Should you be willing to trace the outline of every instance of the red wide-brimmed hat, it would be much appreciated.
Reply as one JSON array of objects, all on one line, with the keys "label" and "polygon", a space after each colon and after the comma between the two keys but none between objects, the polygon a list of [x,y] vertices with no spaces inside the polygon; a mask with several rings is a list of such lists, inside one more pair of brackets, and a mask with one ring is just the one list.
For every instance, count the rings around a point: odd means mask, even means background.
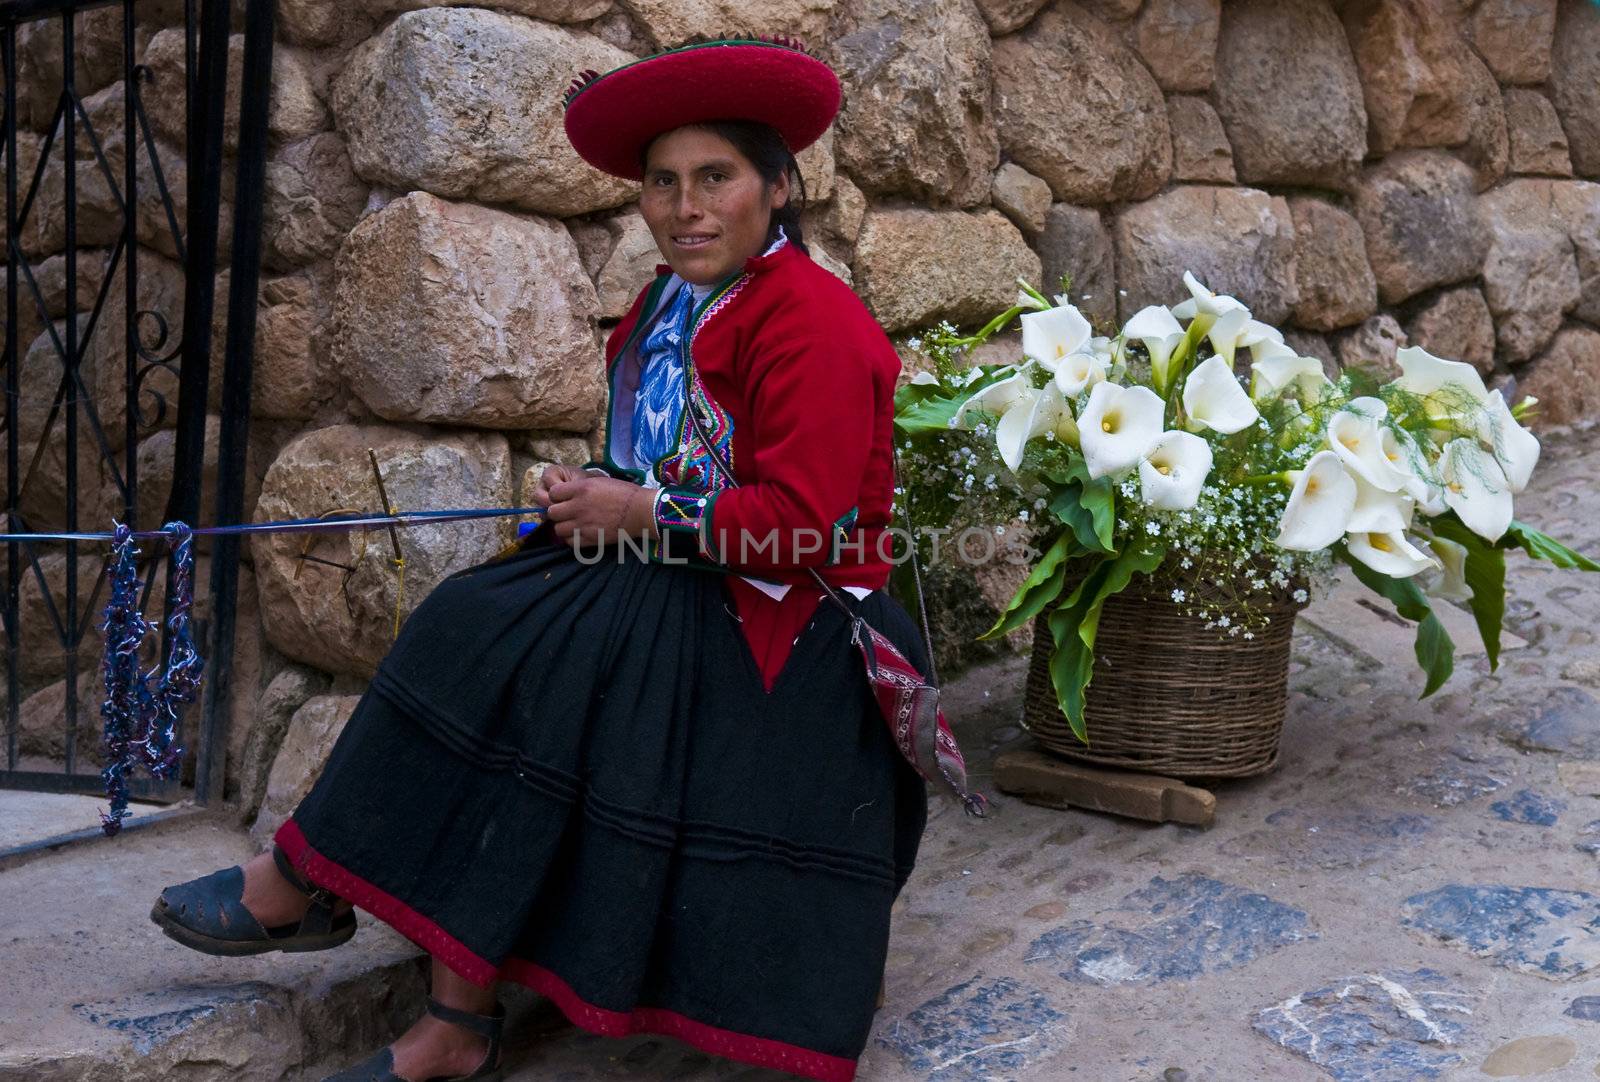
[{"label": "red wide-brimmed hat", "polygon": [[757,37],[719,39],[677,47],[627,64],[604,74],[582,71],[566,93],[565,128],[571,144],[583,159],[604,172],[631,180],[642,180],[641,152],[656,136],[684,125],[717,120],[753,120],[773,126],[796,154],[820,138],[835,118],[841,103],[840,83],[832,70],[791,38]]}]

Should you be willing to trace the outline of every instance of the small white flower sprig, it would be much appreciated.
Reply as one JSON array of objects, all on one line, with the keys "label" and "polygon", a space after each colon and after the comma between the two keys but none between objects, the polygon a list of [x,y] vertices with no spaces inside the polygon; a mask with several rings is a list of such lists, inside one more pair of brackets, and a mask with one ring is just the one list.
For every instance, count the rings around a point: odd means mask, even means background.
[{"label": "small white flower sprig", "polygon": [[[1397,352],[1402,376],[1385,384],[1357,369],[1330,380],[1318,359],[1299,355],[1234,297],[1212,292],[1186,271],[1187,301],[1137,311],[1115,337],[1098,335],[1063,293],[1052,302],[1023,281],[1014,305],[969,337],[942,323],[909,342],[935,361],[897,396],[897,427],[912,452],[907,479],[925,524],[986,513],[1031,516],[1047,546],[987,638],[1007,634],[1056,603],[1048,622],[1055,643],[1051,672],[1061,707],[1081,739],[1085,737],[1083,709],[1101,608],[1136,575],[1159,574],[1174,601],[1205,617],[1207,629],[1232,637],[1254,638],[1266,621],[1269,600],[1305,602],[1308,586],[1325,580],[1338,561],[1418,625],[1416,655],[1426,675],[1424,698],[1444,683],[1453,669],[1454,645],[1432,608],[1432,600],[1464,601],[1471,609],[1494,667],[1505,604],[1504,553],[1513,547],[1563,568],[1597,571],[1600,565],[1513,518],[1513,499],[1527,484],[1539,457],[1539,441],[1522,423],[1534,400],[1512,407],[1469,366],[1412,348]],[[962,366],[968,351],[1020,316],[1023,357],[1012,363]]]}]

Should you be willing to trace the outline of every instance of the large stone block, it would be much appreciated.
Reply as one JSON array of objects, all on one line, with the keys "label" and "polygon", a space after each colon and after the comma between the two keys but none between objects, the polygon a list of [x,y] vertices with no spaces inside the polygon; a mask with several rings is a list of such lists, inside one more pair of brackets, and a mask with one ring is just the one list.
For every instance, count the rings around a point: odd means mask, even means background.
[{"label": "large stone block", "polygon": [[1556,215],[1551,181],[1514,180],[1482,196],[1482,212],[1492,240],[1483,267],[1484,294],[1496,323],[1499,354],[1513,364],[1531,359],[1549,342],[1561,324],[1563,315],[1577,305],[1581,293],[1575,248]]},{"label": "large stone block", "polygon": [[473,8],[439,8],[404,13],[352,53],[333,87],[333,107],[356,173],[369,182],[402,191],[421,189],[443,197],[502,203],[561,217],[621,205],[634,195],[638,186],[591,168],[571,149],[562,126],[562,90],[580,69],[608,70],[631,59],[627,54],[587,34],[523,18]]},{"label": "large stone block", "polygon": [[1394,304],[1431,287],[1451,284],[1476,276],[1488,248],[1488,235],[1478,214],[1472,169],[1442,151],[1399,151],[1367,171],[1356,192],[1355,208],[1365,234],[1367,254],[1377,280],[1380,301]]},{"label": "large stone block", "polygon": [[316,782],[334,745],[361,699],[355,695],[315,695],[294,712],[268,777],[260,812],[252,829],[253,836],[264,842],[287,820]]},{"label": "large stone block", "polygon": [[655,276],[655,267],[664,260],[643,217],[635,209],[606,221],[605,225],[613,240],[611,252],[598,273],[596,282],[599,300],[599,313],[602,319],[619,319],[627,313],[638,294]]},{"label": "large stone block", "polygon": [[327,339],[331,317],[331,275],[327,264],[298,273],[261,282],[256,328],[251,407],[253,415],[283,420],[309,420],[319,407],[335,395],[337,381],[331,366]]},{"label": "large stone block", "polygon": [[852,271],[861,296],[887,331],[892,333],[946,318],[960,324],[984,320],[1006,308],[1016,295],[1015,277],[1040,281],[1041,263],[1016,227],[999,212],[942,212],[918,209],[869,210],[858,239]]},{"label": "large stone block", "polygon": [[988,29],[969,0],[931,0],[909,5],[886,0],[864,0],[842,7],[830,32],[826,54],[847,89],[834,150],[839,163],[865,192],[901,195],[942,206],[971,206],[988,201],[992,174],[999,161],[999,144],[991,114],[991,59]]},{"label": "large stone block", "polygon": [[1003,150],[1016,162],[1048,182],[1057,200],[1092,205],[1147,198],[1160,190],[1172,172],[1172,147],[1165,102],[1154,79],[1103,23],[1071,3],[1062,3],[1044,12],[1021,33],[997,41],[994,46],[995,114]]},{"label": "large stone block", "polygon": [[[487,0],[477,6],[554,23],[578,23],[587,22],[604,14],[613,7],[611,0]],[[360,0],[357,5],[373,15],[382,16],[394,13],[424,9],[451,6],[455,0]],[[654,8],[667,6],[644,2],[625,6],[655,15]],[[692,6],[680,3],[674,6],[680,10]]]},{"label": "large stone block", "polygon": [[1189,296],[1181,277],[1187,269],[1213,290],[1234,296],[1249,307],[1256,319],[1276,324],[1286,319],[1299,299],[1294,274],[1294,225],[1287,201],[1252,188],[1179,187],[1148,201],[1127,207],[1117,217],[1114,228],[1121,319],[1150,304],[1175,304]]},{"label": "large stone block", "polygon": [[512,429],[550,427],[583,432],[593,425],[604,399],[603,371],[594,331],[598,302],[570,234],[559,222],[463,203],[450,203],[419,191],[391,203],[359,224],[338,254],[332,361],[361,400],[380,417]]},{"label": "large stone block", "polygon": [[1376,281],[1368,261],[1360,223],[1350,214],[1320,199],[1302,197],[1289,200],[1295,231],[1295,265],[1299,299],[1293,311],[1296,324],[1317,331],[1329,331],[1358,323],[1374,313],[1377,304]]},{"label": "large stone block", "polygon": [[360,216],[367,202],[368,187],[353,171],[343,140],[329,131],[295,142],[277,152],[266,165],[262,244],[266,265],[275,269],[290,269],[331,257]]},{"label": "large stone block", "polygon": [[1214,77],[1214,61],[1220,22],[1221,0],[1147,0],[1133,23],[1132,38],[1137,52],[1163,90],[1202,92],[1209,89]]},{"label": "large stone block", "polygon": [[[18,126],[43,131],[49,128],[58,108],[63,82],[63,56],[62,23],[59,17],[24,19],[16,26],[16,110]],[[121,77],[123,46],[122,16],[119,9],[108,7],[81,11],[74,16],[73,69],[75,89],[81,98],[92,94]],[[148,37],[148,30],[136,29],[135,50],[138,56]]]},{"label": "large stone block", "polygon": [[[324,92],[310,52],[281,42],[273,49],[271,89],[268,107],[268,130],[280,142],[292,142],[330,127]],[[186,90],[187,76],[185,30],[181,27],[169,27],[152,36],[144,60],[149,74],[140,94],[153,128],[160,136],[178,146],[184,145],[187,122]],[[223,116],[224,148],[231,153],[237,150],[244,41],[242,33],[229,38],[228,83]]]},{"label": "large stone block", "polygon": [[1511,84],[1536,84],[1544,82],[1552,73],[1552,49],[1557,13],[1557,0],[1481,0],[1474,10],[1467,25],[1473,44],[1500,82]]},{"label": "large stone block", "polygon": [[1545,352],[1519,373],[1518,395],[1532,395],[1540,401],[1532,420],[1533,426],[1541,430],[1556,426],[1600,419],[1600,331],[1580,326],[1570,326],[1559,331]]},{"label": "large stone block", "polygon": [[1573,172],[1567,139],[1554,108],[1549,99],[1538,90],[1510,88],[1504,92],[1512,171],[1523,174],[1571,177]]},{"label": "large stone block", "polygon": [[[286,445],[267,472],[255,510],[254,521],[316,516],[343,508],[372,509],[377,502],[367,450],[376,452],[391,503],[401,509],[509,506],[513,488],[511,454],[504,435],[497,433],[452,433],[425,437],[385,425],[337,425],[309,431]],[[327,671],[370,677],[389,648],[401,587],[393,571],[387,534],[340,531],[310,535],[309,555],[356,568],[349,573],[323,563],[307,562],[296,570],[307,536],[275,533],[252,535],[251,548],[258,578],[263,625],[269,643],[287,656]],[[407,527],[400,536],[405,567],[402,616],[410,612],[446,575],[492,558],[508,540],[509,527],[501,520]]]},{"label": "large stone block", "polygon": [[1034,235],[1044,228],[1051,201],[1050,189],[1044,181],[1012,162],[1007,162],[998,169],[993,177],[992,198],[994,206],[1004,213],[1028,235]]},{"label": "large stone block", "polygon": [[1400,370],[1396,360],[1396,351],[1408,344],[1404,330],[1396,319],[1388,313],[1378,313],[1356,327],[1347,329],[1335,336],[1334,346],[1340,368],[1361,368],[1385,380],[1400,376]]},{"label": "large stone block", "polygon": [[237,802],[241,823],[248,824],[254,820],[266,795],[269,776],[275,759],[283,743],[292,717],[309,699],[327,691],[329,683],[327,675],[307,666],[290,664],[274,676],[260,695],[251,703],[250,723],[244,735],[243,751],[229,781],[231,799]]},{"label": "large stone block", "polygon": [[1551,181],[1549,188],[1552,209],[1556,222],[1563,228],[1574,247],[1579,277],[1579,301],[1570,314],[1600,327],[1600,184],[1581,181]]},{"label": "large stone block", "polygon": [[1456,19],[1447,12],[1441,0],[1357,0],[1344,6],[1342,13],[1348,37],[1361,77],[1368,123],[1369,150],[1380,155],[1398,147],[1452,146],[1466,142],[1471,132],[1473,79],[1465,63],[1470,50],[1460,35]]},{"label": "large stone block", "polygon": [[[56,764],[64,764],[69,741],[67,696],[68,682],[60,679],[23,699],[18,708],[18,751],[23,756],[38,756]],[[74,768],[76,773],[88,773],[99,769],[105,763],[102,745],[103,723],[99,710],[104,697],[104,685],[98,670],[99,654],[86,651],[82,655],[76,681],[75,724],[71,741],[76,750]]]},{"label": "large stone block", "polygon": [[[23,553],[19,553],[24,573],[19,584],[18,621],[14,639],[18,662],[19,678],[25,686],[36,686],[44,681],[59,680],[65,675],[70,649],[62,645],[67,634],[66,585],[68,562],[64,552],[39,552],[36,571]],[[85,605],[99,586],[102,599],[107,595],[100,581],[106,567],[99,554],[77,557],[74,602],[78,611],[76,631],[84,632],[76,650],[79,672],[96,671],[101,660],[103,638],[97,626],[103,602],[85,616]],[[91,529],[109,529],[109,522],[84,521],[81,525]],[[97,718],[98,700],[91,705],[90,716]]]},{"label": "large stone block", "polygon": [[998,37],[1012,33],[1024,27],[1050,0],[976,0],[979,9],[988,25],[992,35]]},{"label": "large stone block", "polygon": [[1117,318],[1115,251],[1111,237],[1098,210],[1056,203],[1046,215],[1046,225],[1036,244],[1041,259],[1043,279],[1038,285],[1048,295],[1055,295],[1064,275],[1071,278],[1071,300],[1102,333],[1110,331]]},{"label": "large stone block", "polygon": [[[736,0],[621,0],[621,7],[633,16],[655,47],[670,47],[698,34],[717,34],[728,28],[744,27],[758,10],[761,32],[799,36],[809,47],[821,44],[827,37],[830,16],[840,5],[837,0],[764,0],[757,10]],[[569,5],[580,0],[560,0]],[[581,0],[592,6],[595,0]]]},{"label": "large stone block", "polygon": [[1405,325],[1405,333],[1411,344],[1423,347],[1436,356],[1465,362],[1473,365],[1486,377],[1495,370],[1495,329],[1489,308],[1480,289],[1472,285],[1443,290],[1414,313]]},{"label": "large stone block", "polygon": [[1367,145],[1367,120],[1357,68],[1339,20],[1324,0],[1232,0],[1224,6],[1217,56],[1216,103],[1233,148],[1236,168],[1242,181],[1344,189],[1354,185]]},{"label": "large stone block", "polygon": [[1167,104],[1173,147],[1173,180],[1233,184],[1237,179],[1230,145],[1220,119],[1208,101],[1200,97],[1176,95],[1169,98]]},{"label": "large stone block", "polygon": [[1560,0],[1548,89],[1567,136],[1574,168],[1580,175],[1600,178],[1600,6],[1586,0]]},{"label": "large stone block", "polygon": [[1470,50],[1462,61],[1470,83],[1469,110],[1469,138],[1456,152],[1474,169],[1476,190],[1486,190],[1504,177],[1510,167],[1509,131],[1500,87],[1489,70]]}]

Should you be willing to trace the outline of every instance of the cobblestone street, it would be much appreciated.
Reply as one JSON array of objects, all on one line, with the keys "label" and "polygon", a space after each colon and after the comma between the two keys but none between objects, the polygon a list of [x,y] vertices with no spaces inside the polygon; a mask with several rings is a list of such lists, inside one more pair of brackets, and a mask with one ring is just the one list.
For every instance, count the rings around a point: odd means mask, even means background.
[{"label": "cobblestone street", "polygon": [[[1330,609],[1317,605],[1299,622],[1282,765],[1267,777],[1218,787],[1215,825],[1203,829],[1035,807],[1003,795],[991,820],[970,820],[942,800],[933,807],[918,866],[897,907],[886,993],[859,1076],[866,1082],[999,1080],[1379,1082],[1497,1077],[1596,1078],[1600,1067],[1600,892],[1594,887],[1600,831],[1600,653],[1593,628],[1600,605],[1600,581],[1511,557],[1511,630],[1526,643],[1506,653],[1495,676],[1465,642],[1454,679],[1423,703],[1407,630],[1372,614],[1371,625],[1318,630]],[[0,872],[8,980],[0,983],[0,1081],[319,1078],[410,1024],[422,987],[415,950],[374,920],[341,952],[227,961],[202,957],[163,939],[144,914],[158,887],[246,857],[254,845],[239,831],[205,823],[70,848]],[[702,1055],[664,1038],[604,1039],[557,1024],[523,998],[509,1037],[512,1082],[586,1082],[603,1079],[774,1082],[781,1076]],[[951,680],[945,701],[983,789],[995,751],[1029,738],[1017,728],[1025,661],[1014,657]],[[1585,552],[1600,552],[1600,522],[1582,498],[1600,479],[1600,453],[1554,441],[1519,515]]]}]

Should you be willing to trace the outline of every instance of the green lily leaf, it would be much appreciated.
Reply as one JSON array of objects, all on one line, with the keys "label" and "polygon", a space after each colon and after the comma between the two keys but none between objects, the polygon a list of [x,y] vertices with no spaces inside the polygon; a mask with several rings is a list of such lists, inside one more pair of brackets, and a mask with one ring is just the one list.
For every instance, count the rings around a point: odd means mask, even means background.
[{"label": "green lily leaf", "polygon": [[1522,522],[1514,520],[1498,544],[1503,548],[1521,547],[1533,558],[1547,561],[1561,569],[1590,571],[1600,571],[1599,563],[1567,547],[1549,536]]},{"label": "green lily leaf", "polygon": [[1042,555],[994,625],[978,636],[978,640],[989,640],[1003,636],[1033,620],[1047,605],[1058,597],[1066,582],[1066,562],[1081,551],[1072,532],[1064,530]]},{"label": "green lily leaf", "polygon": [[1505,607],[1505,551],[1487,542],[1467,528],[1453,513],[1430,519],[1430,525],[1437,535],[1462,545],[1466,550],[1465,579],[1472,592],[1470,606],[1492,670],[1497,669]]},{"label": "green lily leaf", "polygon": [[1164,546],[1149,550],[1131,549],[1113,557],[1102,559],[1067,600],[1050,615],[1049,623],[1055,646],[1050,665],[1052,680],[1060,706],[1075,734],[1086,743],[1085,699],[1086,689],[1092,677],[1094,650],[1100,616],[1106,599],[1125,588],[1136,573],[1148,573],[1160,565],[1166,554]]},{"label": "green lily leaf", "polygon": [[1050,504],[1050,511],[1073,532],[1084,549],[1110,554],[1114,551],[1112,542],[1115,519],[1115,494],[1110,478],[1090,479],[1084,459],[1075,455],[1071,465],[1065,472],[1052,475],[1052,479],[1065,486]]},{"label": "green lily leaf", "polygon": [[896,427],[907,434],[915,434],[933,431],[948,430],[950,421],[965,400],[964,396],[959,398],[930,397],[912,403],[902,410],[898,410],[894,420]]},{"label": "green lily leaf", "polygon": [[1413,580],[1392,578],[1375,571],[1348,555],[1341,546],[1340,553],[1362,583],[1391,602],[1401,616],[1417,623],[1415,650],[1417,660],[1427,676],[1424,691],[1420,698],[1427,698],[1448,680],[1453,671],[1454,644],[1444,627],[1433,612],[1427,596]]}]

